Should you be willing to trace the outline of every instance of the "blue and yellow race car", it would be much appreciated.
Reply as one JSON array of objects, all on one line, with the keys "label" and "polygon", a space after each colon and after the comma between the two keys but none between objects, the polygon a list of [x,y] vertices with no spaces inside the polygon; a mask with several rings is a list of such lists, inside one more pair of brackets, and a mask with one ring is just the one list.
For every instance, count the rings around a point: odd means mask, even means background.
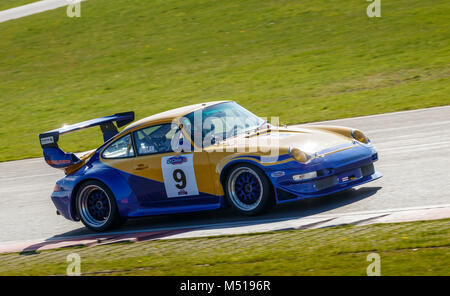
[{"label": "blue and yellow race car", "polygon": [[[67,176],[57,181],[51,197],[58,213],[73,221],[82,221],[86,227],[96,231],[103,231],[118,226],[129,218],[166,214],[218,209],[230,205],[238,212],[248,215],[254,215],[267,210],[277,204],[326,195],[345,190],[381,177],[372,164],[378,159],[377,151],[366,136],[359,130],[336,126],[304,125],[298,128],[282,127],[264,120],[231,100],[192,105],[164,112],[134,122],[134,112],[121,113],[66,126],[39,135],[45,160],[50,166],[64,170]],[[103,145],[80,156],[64,152],[58,145],[59,137],[64,134],[93,126],[100,126],[104,139]],[[121,132],[117,129],[128,124]]]}]

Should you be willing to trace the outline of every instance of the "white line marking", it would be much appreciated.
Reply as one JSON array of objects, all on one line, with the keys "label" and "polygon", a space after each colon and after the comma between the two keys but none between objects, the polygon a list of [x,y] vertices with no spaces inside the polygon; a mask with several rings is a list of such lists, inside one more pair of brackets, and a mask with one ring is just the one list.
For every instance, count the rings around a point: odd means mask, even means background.
[{"label": "white line marking", "polygon": [[0,11],[0,23],[3,22],[28,16],[55,9],[66,6],[70,4],[74,4],[77,2],[86,1],[84,0],[76,0],[72,3],[66,0],[42,0],[25,5],[5,10]]},{"label": "white line marking", "polygon": [[60,173],[48,173],[48,174],[30,175],[20,176],[16,177],[4,178],[0,178],[0,182],[5,181],[15,180],[20,179],[34,178],[39,177],[49,176],[53,176],[61,178],[64,176]]},{"label": "white line marking", "polygon": [[311,122],[315,124],[320,124],[334,121],[347,120],[360,119],[364,119],[378,117],[388,116],[395,115],[399,115],[413,113],[430,111],[442,109],[449,109],[450,111],[450,105],[446,105],[448,106],[442,106],[426,108],[411,110],[402,111],[385,113],[379,114],[370,115],[353,117],[336,119],[317,122]]},{"label": "white line marking", "polygon": [[450,141],[445,141],[443,142],[431,143],[425,144],[411,145],[398,147],[386,148],[385,149],[381,148],[378,147],[378,150],[382,152],[395,151],[401,150],[408,151],[413,151],[417,149],[424,148],[438,148],[447,147],[450,143]]},{"label": "white line marking", "polygon": [[363,131],[368,134],[370,133],[374,133],[392,131],[404,129],[408,129],[423,128],[435,126],[450,124],[450,121],[442,121],[440,122],[429,123],[425,123],[418,125],[412,125],[397,127],[380,129],[368,130]]},{"label": "white line marking", "polygon": [[[445,148],[450,149],[450,145],[446,146],[444,146],[436,147],[434,146],[426,148],[419,148],[415,150],[402,150],[383,152],[382,150],[381,154],[387,156],[389,156],[399,154],[407,154],[411,152],[423,152],[435,150],[445,150]],[[428,155],[426,156],[429,157],[431,156],[429,155]],[[432,156],[434,156],[435,155],[431,155]]]}]

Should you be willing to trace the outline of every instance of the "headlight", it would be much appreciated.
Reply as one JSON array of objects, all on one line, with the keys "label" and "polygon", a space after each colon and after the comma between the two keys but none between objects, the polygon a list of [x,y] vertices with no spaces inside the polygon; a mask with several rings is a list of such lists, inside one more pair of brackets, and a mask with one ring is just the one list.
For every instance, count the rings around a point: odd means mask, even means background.
[{"label": "headlight", "polygon": [[297,148],[290,148],[289,154],[297,161],[302,163],[306,163],[307,161],[311,159],[311,156]]},{"label": "headlight", "polygon": [[352,130],[351,133],[352,137],[356,140],[362,143],[368,144],[370,141],[368,137],[362,132],[359,130]]}]

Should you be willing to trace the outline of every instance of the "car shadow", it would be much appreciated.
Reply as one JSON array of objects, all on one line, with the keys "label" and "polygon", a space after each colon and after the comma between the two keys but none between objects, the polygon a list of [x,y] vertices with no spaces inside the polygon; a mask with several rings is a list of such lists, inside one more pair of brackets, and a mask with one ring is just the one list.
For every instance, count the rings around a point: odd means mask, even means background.
[{"label": "car shadow", "polygon": [[199,228],[217,229],[233,227],[248,226],[271,222],[285,221],[326,213],[333,210],[359,201],[368,198],[383,187],[362,187],[322,197],[302,200],[278,205],[268,213],[257,216],[247,217],[237,214],[230,208],[213,211],[165,215],[142,218],[129,220],[124,226],[114,232],[104,233],[96,233],[84,227],[50,237],[44,241],[26,246],[19,254],[24,255],[36,254],[39,249],[44,249],[50,246],[65,247],[80,245],[92,245],[100,243],[112,243],[132,240],[139,241],[161,238]]},{"label": "car shadow", "polygon": [[[238,223],[241,225],[248,225],[271,222],[271,220],[276,221],[281,221],[301,218],[327,212],[359,201],[367,198],[375,194],[383,187],[363,187],[356,189],[352,189],[342,192],[322,197],[302,200],[278,205],[268,213],[261,215],[248,217],[237,214],[230,208],[212,211],[155,216],[135,219],[130,220],[118,230],[122,232],[131,231],[140,231],[148,229],[175,228],[192,228],[201,227],[216,228],[231,227],[226,224]],[[92,234],[97,234],[85,228],[81,228],[53,236],[51,239]]]}]

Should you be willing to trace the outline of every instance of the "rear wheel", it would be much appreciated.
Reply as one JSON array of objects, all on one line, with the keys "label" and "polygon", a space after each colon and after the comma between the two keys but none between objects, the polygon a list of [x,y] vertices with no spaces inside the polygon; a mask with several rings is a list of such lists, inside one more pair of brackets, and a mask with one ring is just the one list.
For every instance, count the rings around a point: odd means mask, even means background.
[{"label": "rear wheel", "polygon": [[114,228],[119,226],[126,220],[121,218],[118,212],[115,197],[109,188],[100,182],[96,181],[88,181],[82,185],[78,191],[76,201],[77,212],[78,212],[80,219],[85,226],[90,229],[99,232]]},{"label": "rear wheel", "polygon": [[240,164],[231,169],[227,176],[225,184],[225,191],[228,202],[233,205],[234,209],[243,214],[248,215],[255,215],[266,211],[274,205],[274,201],[272,187],[267,177],[260,169],[253,165],[249,164]]}]

